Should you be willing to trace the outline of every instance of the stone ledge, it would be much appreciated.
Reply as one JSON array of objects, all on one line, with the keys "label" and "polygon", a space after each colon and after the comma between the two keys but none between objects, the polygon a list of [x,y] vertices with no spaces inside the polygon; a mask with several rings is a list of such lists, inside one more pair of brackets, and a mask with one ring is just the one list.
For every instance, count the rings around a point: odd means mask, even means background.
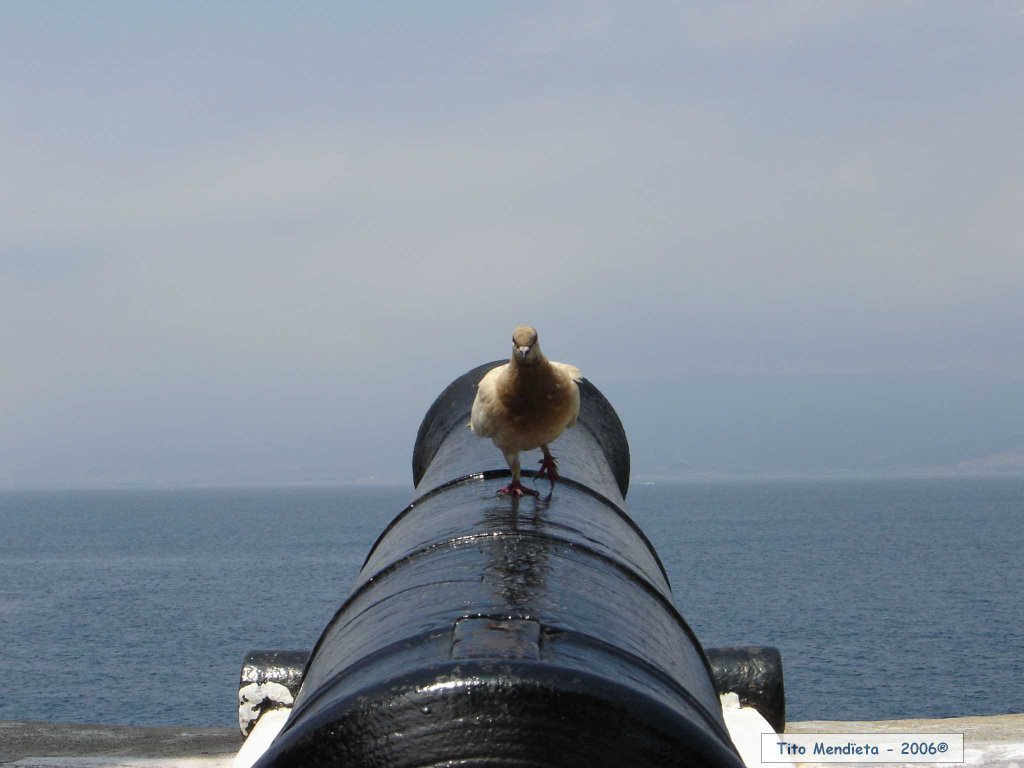
[{"label": "stone ledge", "polygon": [[[94,758],[197,758],[201,757],[228,758],[226,766],[241,746],[242,740],[237,728],[152,727],[38,722],[0,721],[0,766],[14,765],[23,766],[45,765],[64,766],[130,765],[130,762],[120,761],[109,763],[99,762]],[[83,762],[69,762],[66,758],[90,758]],[[61,758],[42,763],[36,758]]]},{"label": "stone ledge", "polygon": [[[964,733],[964,766],[975,768],[1024,768],[1024,713],[1007,715],[978,716],[936,719],[914,719],[871,721],[806,721],[787,724],[786,733],[876,733],[880,732],[905,733]],[[837,763],[798,763],[799,766],[833,768]],[[921,766],[930,764],[915,763],[907,765]]]},{"label": "stone ledge", "polygon": [[[243,741],[235,728],[153,727],[0,721],[0,768],[197,768],[229,768]],[[806,721],[787,724],[787,733],[837,732],[842,733],[907,732],[952,732],[965,734],[965,765],[974,768],[1024,768],[1024,714],[939,719],[917,719],[870,721]],[[809,767],[827,764],[803,763]]]}]

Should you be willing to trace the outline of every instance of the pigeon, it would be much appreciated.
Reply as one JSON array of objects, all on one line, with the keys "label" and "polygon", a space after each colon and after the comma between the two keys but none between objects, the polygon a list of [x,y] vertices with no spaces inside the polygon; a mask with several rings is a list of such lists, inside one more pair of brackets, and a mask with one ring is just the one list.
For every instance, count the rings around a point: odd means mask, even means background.
[{"label": "pigeon", "polygon": [[549,361],[541,351],[536,330],[532,326],[520,325],[513,330],[513,349],[509,362],[487,372],[477,386],[477,393],[472,407],[470,427],[477,436],[490,439],[502,453],[512,473],[512,482],[497,492],[503,495],[539,495],[536,490],[526,488],[521,484],[519,452],[539,448],[543,451],[538,476],[549,478],[552,490],[558,477],[557,464],[548,445],[576,423],[580,406],[579,383],[582,379],[580,370],[572,365]]}]

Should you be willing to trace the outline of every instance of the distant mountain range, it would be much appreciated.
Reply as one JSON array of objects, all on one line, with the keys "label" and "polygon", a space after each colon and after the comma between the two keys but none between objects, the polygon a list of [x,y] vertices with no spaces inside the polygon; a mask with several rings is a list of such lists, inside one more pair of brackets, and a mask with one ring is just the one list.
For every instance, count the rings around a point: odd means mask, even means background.
[{"label": "distant mountain range", "polygon": [[630,439],[633,474],[642,477],[673,477],[735,475],[963,473],[1024,472],[1024,379],[963,371],[834,375],[701,375],[596,382],[620,413]]}]

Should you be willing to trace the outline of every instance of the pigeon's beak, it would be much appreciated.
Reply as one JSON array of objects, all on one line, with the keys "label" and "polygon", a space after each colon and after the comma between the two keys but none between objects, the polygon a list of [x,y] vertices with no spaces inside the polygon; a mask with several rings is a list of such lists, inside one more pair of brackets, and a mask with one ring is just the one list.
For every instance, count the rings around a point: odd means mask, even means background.
[{"label": "pigeon's beak", "polygon": [[531,348],[530,346],[520,346],[515,349],[516,355],[520,361],[525,361],[526,358]]}]

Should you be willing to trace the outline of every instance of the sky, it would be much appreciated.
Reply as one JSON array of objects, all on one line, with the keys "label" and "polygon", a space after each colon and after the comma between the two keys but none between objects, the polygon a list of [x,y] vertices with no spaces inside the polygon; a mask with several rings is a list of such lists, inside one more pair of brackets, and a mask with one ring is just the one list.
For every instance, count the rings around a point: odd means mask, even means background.
[{"label": "sky", "polygon": [[650,376],[855,374],[955,370],[1024,378],[1024,1],[780,2],[329,3],[5,2],[0,12],[0,486],[321,482],[376,478],[408,480],[412,444],[421,416],[447,383],[479,363],[508,356],[512,326],[533,323],[549,358],[575,363],[613,401],[623,382]]}]

